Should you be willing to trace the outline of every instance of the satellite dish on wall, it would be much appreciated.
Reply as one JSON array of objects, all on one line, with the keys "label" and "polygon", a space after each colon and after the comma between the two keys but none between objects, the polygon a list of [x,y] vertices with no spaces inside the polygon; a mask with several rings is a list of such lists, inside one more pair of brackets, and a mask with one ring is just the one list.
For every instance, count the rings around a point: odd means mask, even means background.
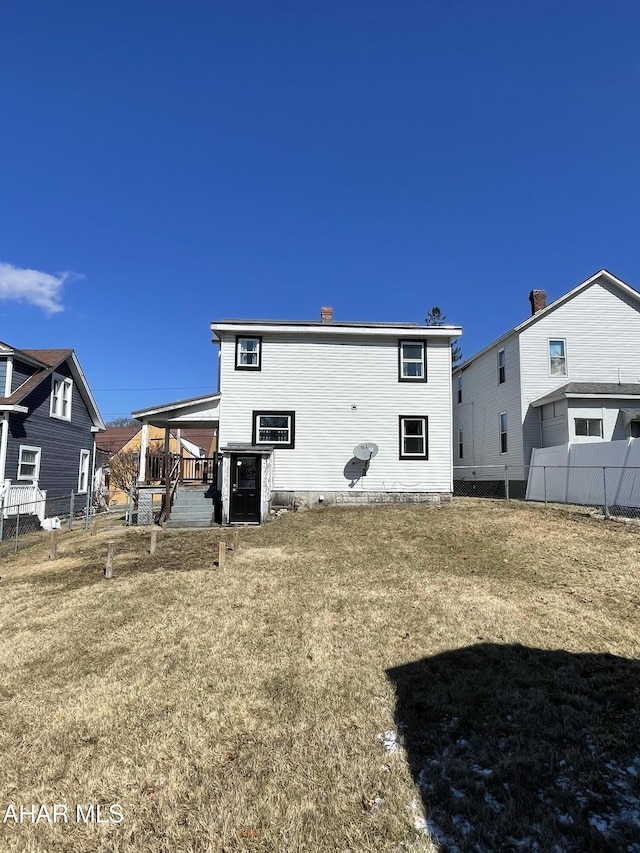
[{"label": "satellite dish on wall", "polygon": [[369,442],[365,442],[356,446],[353,451],[354,457],[363,461],[368,461],[376,456],[378,452],[378,447],[375,443]]}]

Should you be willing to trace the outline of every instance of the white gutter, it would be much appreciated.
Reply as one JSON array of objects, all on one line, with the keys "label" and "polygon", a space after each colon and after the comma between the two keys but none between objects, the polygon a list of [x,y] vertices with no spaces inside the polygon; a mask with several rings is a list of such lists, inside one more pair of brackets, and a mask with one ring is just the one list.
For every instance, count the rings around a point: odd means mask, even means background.
[{"label": "white gutter", "polygon": [[247,335],[260,334],[278,334],[337,337],[344,336],[397,338],[406,339],[444,338],[449,339],[460,337],[462,333],[462,327],[446,326],[372,326],[351,326],[333,325],[329,323],[322,325],[317,324],[308,326],[301,325],[246,323],[215,323],[211,323],[211,329],[214,334],[214,344],[220,341],[218,333],[243,334]]}]

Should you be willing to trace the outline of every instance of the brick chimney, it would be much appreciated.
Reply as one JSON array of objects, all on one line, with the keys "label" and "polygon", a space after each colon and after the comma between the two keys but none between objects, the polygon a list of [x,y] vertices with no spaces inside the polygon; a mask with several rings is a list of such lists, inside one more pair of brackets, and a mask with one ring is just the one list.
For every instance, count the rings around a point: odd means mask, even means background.
[{"label": "brick chimney", "polygon": [[321,319],[323,323],[328,323],[332,321],[333,317],[333,308],[328,306],[322,306],[321,309]]},{"label": "brick chimney", "polygon": [[546,307],[546,291],[542,290],[532,290],[529,295],[529,299],[531,303],[532,315],[534,315]]}]

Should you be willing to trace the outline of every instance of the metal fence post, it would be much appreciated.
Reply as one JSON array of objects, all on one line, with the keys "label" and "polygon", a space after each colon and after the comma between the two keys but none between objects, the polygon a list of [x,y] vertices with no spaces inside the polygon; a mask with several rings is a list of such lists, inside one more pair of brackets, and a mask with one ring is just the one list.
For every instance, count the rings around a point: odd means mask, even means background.
[{"label": "metal fence post", "polygon": [[504,466],[505,472],[504,470],[505,486],[505,497],[506,501],[509,501],[509,485],[508,470],[508,466],[506,465]]},{"label": "metal fence post", "polygon": [[133,523],[133,515],[134,493],[134,480],[132,477],[129,490],[129,501],[126,525],[130,527]]},{"label": "metal fence post", "polygon": [[17,553],[18,549],[19,526],[20,518],[20,509],[18,504],[16,519],[15,538],[14,553]]},{"label": "metal fence post", "polygon": [[72,530],[73,524],[74,511],[75,503],[75,497],[73,489],[70,496],[70,502],[69,515],[68,526],[69,530]]},{"label": "metal fence post", "polygon": [[3,539],[4,531],[4,506],[5,500],[3,496],[0,500],[0,543]]},{"label": "metal fence post", "polygon": [[547,509],[547,491],[546,470],[546,466],[543,466],[543,470],[544,492],[544,499],[545,509]]},{"label": "metal fence post", "polygon": [[89,527],[90,507],[89,492],[87,492],[86,497],[85,511],[84,516],[85,514],[84,528],[86,531]]},{"label": "metal fence post", "polygon": [[603,484],[604,506],[604,512],[605,518],[609,518],[609,512],[607,495],[606,474],[606,467],[603,466]]}]

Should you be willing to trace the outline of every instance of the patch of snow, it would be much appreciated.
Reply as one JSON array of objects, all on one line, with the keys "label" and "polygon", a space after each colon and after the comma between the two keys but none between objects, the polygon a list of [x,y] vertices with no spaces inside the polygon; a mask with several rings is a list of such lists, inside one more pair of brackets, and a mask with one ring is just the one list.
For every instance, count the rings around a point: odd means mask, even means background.
[{"label": "patch of snow", "polygon": [[386,751],[392,754],[396,753],[398,750],[400,745],[397,733],[393,730],[388,730],[377,735],[377,739],[381,742]]},{"label": "patch of snow", "polygon": [[462,791],[454,787],[451,788],[451,793],[454,798],[459,799],[464,799],[466,794]]},{"label": "patch of snow", "polygon": [[483,768],[477,764],[472,764],[471,768],[475,774],[484,778],[487,778],[493,775],[493,769],[487,768]]}]

